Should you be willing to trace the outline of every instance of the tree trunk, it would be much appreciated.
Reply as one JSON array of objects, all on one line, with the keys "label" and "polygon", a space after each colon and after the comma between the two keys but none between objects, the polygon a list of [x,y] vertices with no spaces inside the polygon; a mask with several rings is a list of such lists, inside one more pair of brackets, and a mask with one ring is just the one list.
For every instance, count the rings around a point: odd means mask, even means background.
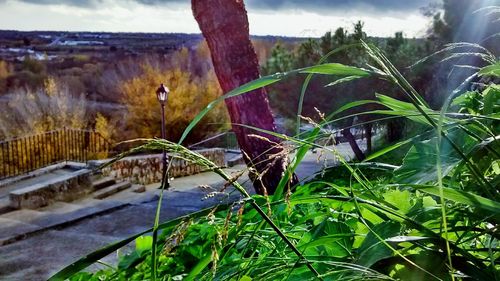
[{"label": "tree trunk", "polygon": [[387,140],[389,143],[393,143],[402,139],[403,137],[404,127],[405,123],[403,122],[405,121],[400,118],[396,118],[398,119],[393,119],[388,122],[387,125]]},{"label": "tree trunk", "polygon": [[351,132],[350,129],[346,128],[348,129],[343,129],[342,132],[343,135],[346,139],[350,145],[357,159],[357,160],[362,161],[365,157],[364,153],[362,151],[359,147],[354,136]]},{"label": "tree trunk", "polygon": [[372,124],[367,123],[367,124],[364,125],[365,134],[366,138],[367,148],[366,152],[369,154],[371,153],[372,149]]},{"label": "tree trunk", "polygon": [[[246,11],[242,0],[192,0],[193,13],[206,40],[210,50],[214,68],[223,91],[228,92],[241,85],[259,78],[259,67],[256,54],[249,38],[249,25]],[[280,144],[281,142],[278,138],[236,125],[243,124],[271,131],[276,129],[265,89],[259,89],[248,93],[225,100],[233,126],[233,130],[237,137],[238,143],[244,155],[245,161],[251,169],[250,176],[257,194],[273,194],[287,166],[288,155]],[[298,182],[297,178],[294,174],[290,182],[291,186]]]}]

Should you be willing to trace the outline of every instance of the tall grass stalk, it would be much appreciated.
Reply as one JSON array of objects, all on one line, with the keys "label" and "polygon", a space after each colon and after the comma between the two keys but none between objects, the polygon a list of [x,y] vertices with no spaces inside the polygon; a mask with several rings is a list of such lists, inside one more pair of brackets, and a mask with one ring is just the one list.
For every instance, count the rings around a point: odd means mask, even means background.
[{"label": "tall grass stalk", "polygon": [[[143,150],[167,150],[172,156],[207,168],[234,186],[243,198],[242,206],[249,206],[238,222],[231,221],[231,212],[224,215],[225,244],[213,247],[203,253],[195,265],[183,271],[187,280],[201,279],[242,280],[250,276],[254,279],[284,279],[310,276],[317,279],[368,280],[395,280],[392,276],[405,275],[405,270],[438,280],[454,280],[458,278],[495,279],[498,254],[494,247],[498,241],[498,222],[500,218],[500,206],[487,179],[483,179],[480,171],[470,159],[483,148],[498,156],[494,145],[498,137],[493,129],[475,124],[481,120],[500,121],[497,115],[480,114],[446,113],[452,96],[440,112],[431,110],[411,85],[378,49],[363,42],[363,46],[377,64],[368,70],[337,64],[324,64],[264,77],[244,85],[215,100],[192,121],[177,144],[163,140],[151,139],[131,152]],[[376,101],[358,101],[345,105],[322,120],[311,131],[289,136],[241,124],[233,124],[277,137],[290,143],[296,153],[281,180],[272,198],[251,197],[241,184],[203,156],[187,149],[181,145],[188,134],[210,109],[227,98],[239,95],[280,81],[292,74],[307,74],[302,88],[299,109],[313,75],[373,76],[390,81],[403,90],[410,103],[379,95]],[[317,140],[328,135],[327,127],[344,119],[369,114],[381,114],[385,116],[363,123],[371,123],[403,117],[426,126],[424,132],[373,153],[362,163],[351,163],[339,153],[336,146],[320,145]],[[436,178],[425,182],[393,182],[395,177],[378,179],[366,172],[367,168],[377,168],[393,175],[408,162],[399,166],[368,162],[391,151],[436,138],[437,142],[431,153],[437,153],[435,162],[429,164],[435,168]],[[291,196],[286,195],[288,181],[311,148],[319,148],[336,158],[348,175],[346,183],[323,177],[301,183]],[[69,276],[138,237],[134,235],[83,258],[54,276],[52,280]],[[159,219],[163,189],[153,228],[153,243],[151,249],[151,278],[158,278],[158,260],[161,256],[159,230],[169,232],[178,221],[160,224]],[[481,185],[487,198],[469,191],[456,188],[463,166],[472,174],[471,183]],[[442,168],[446,163],[442,160],[443,144],[449,144],[460,157],[451,172]],[[449,137],[458,132],[467,134],[478,144],[469,151],[463,150]],[[369,111],[342,117],[337,116],[349,109],[371,103],[382,105],[389,109]],[[447,266],[442,271],[419,261],[419,257],[430,258],[436,257]],[[338,252],[333,253],[307,250],[326,245]],[[368,261],[362,261],[362,255],[384,255],[387,250],[390,254]],[[385,226],[397,227],[396,235],[376,228]],[[403,267],[402,271],[383,265],[391,262]],[[415,202],[402,202],[388,196],[392,191],[392,196],[408,196],[401,199]],[[200,218],[211,211],[205,210],[188,218]],[[232,212],[231,205],[222,205],[218,210]],[[215,251],[213,270],[207,270]],[[463,224],[457,223],[461,216],[468,217]],[[406,205],[414,209],[405,209],[397,204]]]}]

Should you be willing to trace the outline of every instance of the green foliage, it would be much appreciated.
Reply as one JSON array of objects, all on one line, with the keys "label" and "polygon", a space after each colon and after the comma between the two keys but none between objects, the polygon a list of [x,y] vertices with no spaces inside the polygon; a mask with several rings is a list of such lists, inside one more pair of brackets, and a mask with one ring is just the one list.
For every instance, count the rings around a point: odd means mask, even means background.
[{"label": "green foliage", "polygon": [[[495,280],[499,278],[498,224],[500,220],[500,207],[497,189],[500,176],[498,136],[499,128],[498,85],[492,84],[484,89],[465,92],[453,100],[454,112],[437,112],[428,107],[411,85],[376,47],[364,44],[374,67],[369,71],[340,64],[325,64],[261,78],[233,90],[212,103],[194,119],[184,133],[181,142],[208,111],[223,99],[243,94],[257,88],[271,85],[289,76],[303,73],[355,75],[364,74],[391,81],[405,93],[409,102],[381,95],[371,102],[381,105],[384,110],[372,110],[364,113],[396,116],[423,126],[423,132],[374,154],[363,163],[353,164],[340,157],[336,147],[322,146],[315,143],[322,128],[336,122],[339,113],[352,107],[364,105],[366,101],[346,105],[330,116],[325,117],[312,131],[297,137],[290,137],[272,132],[265,132],[290,141],[297,151],[275,195],[271,198],[248,195],[236,181],[232,183],[245,199],[230,206],[220,206],[212,211],[206,210],[158,226],[163,231],[157,241],[142,237],[148,230],[111,245],[78,261],[57,275],[52,280],[68,278],[74,280],[143,280],[156,277],[162,280],[453,280]],[[312,180],[295,187],[292,194],[286,192],[287,177],[293,172],[312,146],[339,157],[341,166],[329,168]],[[117,268],[106,268],[94,274],[82,273],[71,275],[136,238],[136,250],[121,258]],[[165,148],[181,158],[206,166],[228,180],[228,176],[206,159],[178,145],[164,141],[152,140],[141,148]],[[397,150],[406,155],[399,167],[370,161],[387,152]],[[154,258],[158,260],[157,270],[152,270],[151,244],[159,250]]]},{"label": "green foliage", "polygon": [[[397,32],[394,38],[382,39],[368,38],[364,30],[364,22],[356,22],[351,33],[342,28],[338,28],[335,32],[328,32],[318,40],[310,39],[303,42],[294,50],[283,48],[280,43],[275,46],[274,50],[263,69],[264,73],[269,74],[291,70],[290,64],[298,68],[317,63],[340,63],[346,65],[365,66],[371,60],[360,44],[361,40],[369,41],[381,47],[398,69],[405,70],[408,65],[432,51],[424,40],[406,39],[401,32]],[[401,98],[401,93],[395,89],[376,79],[365,79],[358,81],[363,75],[353,75],[348,77],[324,76],[310,76],[305,79],[301,76],[293,76],[288,79],[286,84],[280,83],[269,87],[271,105],[277,114],[286,118],[286,123],[298,115],[306,116],[316,122],[321,119],[318,113],[327,114],[334,112],[345,104],[358,100],[374,99],[375,89],[383,89],[384,94],[397,98]],[[410,75],[410,82],[417,85],[419,90],[428,86],[427,80],[433,78],[430,74],[428,65],[420,65],[409,71],[404,71]],[[394,142],[400,139],[405,132],[405,123],[400,119],[392,119],[380,124],[388,124],[387,134],[389,142]],[[369,115],[361,115],[356,118],[346,118],[341,122],[337,122],[337,128],[364,122],[374,118]],[[342,113],[346,116],[364,111],[377,108],[377,104],[367,104]],[[296,128],[300,123],[300,119],[296,120]],[[431,96],[428,100],[435,98]]]},{"label": "green foliage", "polygon": [[500,77],[500,62],[494,63],[496,64],[486,66],[480,69],[480,71],[478,72],[480,76],[491,76]]}]

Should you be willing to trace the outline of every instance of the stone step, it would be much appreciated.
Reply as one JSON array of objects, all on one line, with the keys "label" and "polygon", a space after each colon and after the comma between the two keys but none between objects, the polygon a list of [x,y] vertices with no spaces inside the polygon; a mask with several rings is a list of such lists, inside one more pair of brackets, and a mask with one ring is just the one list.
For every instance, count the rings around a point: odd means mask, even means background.
[{"label": "stone step", "polygon": [[1,198],[0,201],[0,215],[10,212],[14,210],[16,210],[10,206],[10,201],[8,197],[6,198]]},{"label": "stone step", "polygon": [[227,163],[225,164],[229,167],[232,167],[237,165],[240,164],[245,164],[242,154],[237,154],[233,156],[227,158]]},{"label": "stone step", "polygon": [[140,185],[137,184],[133,185],[133,189],[132,191],[136,193],[142,193],[146,191],[146,187],[144,185]]},{"label": "stone step", "polygon": [[125,181],[124,182],[120,182],[110,186],[102,189],[98,191],[93,194],[93,198],[98,199],[102,199],[126,189],[132,186],[131,182]]},{"label": "stone step", "polygon": [[95,192],[96,191],[110,186],[116,184],[116,180],[114,178],[110,177],[102,177],[94,181],[92,181],[92,185]]},{"label": "stone step", "polygon": [[114,200],[108,200],[104,201],[92,199],[81,200],[78,204],[60,202],[56,202],[53,206],[48,206],[37,211],[25,209],[13,211],[0,216],[0,225],[2,225],[2,231],[0,231],[0,246],[12,243],[16,241],[45,230],[63,226],[71,224],[89,217],[97,216],[123,207],[129,205],[128,203]]},{"label": "stone step", "polygon": [[26,233],[31,233],[36,231],[41,228],[37,225],[31,224],[16,220],[4,218],[0,215],[0,225],[2,226],[2,230],[0,232],[0,246],[5,245],[26,237]]},{"label": "stone step", "polygon": [[18,189],[14,190],[9,193],[10,202],[12,207],[18,209],[26,208],[30,209],[34,209],[49,205],[57,201],[70,201],[84,196],[90,193],[92,189],[90,178],[91,171],[86,169],[82,169],[80,170],[63,175],[57,175],[44,182],[37,183]]},{"label": "stone step", "polygon": [[45,213],[36,210],[24,209],[20,209],[22,210],[17,210],[1,215],[0,218],[6,219],[15,220],[25,223],[32,224],[36,224],[35,220],[37,220],[45,215]]},{"label": "stone step", "polygon": [[54,202],[53,204],[37,209],[37,211],[44,212],[46,212],[58,214],[63,214],[73,212],[86,207],[78,204],[63,202],[57,201],[59,202]]}]

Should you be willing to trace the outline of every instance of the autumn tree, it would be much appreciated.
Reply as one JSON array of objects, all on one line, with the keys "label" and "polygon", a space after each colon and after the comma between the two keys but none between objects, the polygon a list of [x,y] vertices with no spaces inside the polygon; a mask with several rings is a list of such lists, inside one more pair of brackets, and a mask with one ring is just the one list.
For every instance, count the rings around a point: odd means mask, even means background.
[{"label": "autumn tree", "polygon": [[[209,102],[217,98],[221,93],[213,71],[208,71],[200,76],[196,76],[189,69],[190,53],[185,47],[171,57],[177,67],[170,69],[162,70],[148,64],[142,64],[142,74],[121,83],[121,90],[124,96],[122,102],[126,105],[128,113],[125,118],[126,132],[122,137],[127,139],[141,137],[158,137],[160,133],[160,110],[158,102],[154,93],[161,82],[169,87],[170,93],[166,107],[166,128],[167,138],[174,141],[179,139],[183,131],[200,110],[207,106]],[[219,106],[209,113],[198,126],[196,134],[192,136],[191,141],[195,141],[224,128],[228,122],[226,110],[223,106]]]},{"label": "autumn tree", "polygon": [[[246,83],[259,78],[259,66],[256,54],[249,37],[248,20],[243,1],[239,0],[192,0],[193,13],[206,40],[211,51],[212,60],[219,83],[224,92],[228,92]],[[250,175],[257,193],[262,194],[268,193],[273,194],[286,169],[287,156],[283,147],[279,145],[280,140],[267,134],[261,134],[253,130],[238,126],[239,123],[271,131],[276,129],[265,89],[259,89],[243,95],[227,99],[226,103],[240,147],[244,153],[246,163],[252,168]],[[296,177],[289,183],[296,184]]]},{"label": "autumn tree", "polygon": [[6,81],[8,77],[12,74],[12,68],[7,62],[0,60],[0,94],[4,92],[6,89]]},{"label": "autumn tree", "polygon": [[11,94],[11,97],[0,118],[0,134],[5,138],[21,136],[40,133],[63,128],[85,129],[88,125],[88,118],[87,105],[83,96],[76,96],[72,95],[67,87],[58,83],[54,78],[49,78],[44,82],[44,86],[36,91],[19,89]]}]

